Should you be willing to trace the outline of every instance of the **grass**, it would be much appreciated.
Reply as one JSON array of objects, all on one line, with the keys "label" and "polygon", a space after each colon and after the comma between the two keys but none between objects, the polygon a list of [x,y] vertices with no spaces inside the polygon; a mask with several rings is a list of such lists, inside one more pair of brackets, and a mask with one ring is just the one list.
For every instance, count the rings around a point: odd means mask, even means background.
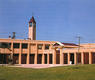
[{"label": "grass", "polygon": [[62,67],[58,67],[43,69],[30,69],[22,68],[8,67],[0,66],[0,80],[95,80],[95,64],[91,65],[81,65]]}]

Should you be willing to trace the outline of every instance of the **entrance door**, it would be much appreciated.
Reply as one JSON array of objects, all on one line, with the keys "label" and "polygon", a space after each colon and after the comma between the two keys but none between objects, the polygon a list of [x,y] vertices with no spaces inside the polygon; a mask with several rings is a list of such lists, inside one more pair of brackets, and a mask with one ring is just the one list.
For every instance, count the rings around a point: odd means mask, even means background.
[{"label": "entrance door", "polygon": [[0,64],[3,64],[3,56],[4,55],[0,54]]},{"label": "entrance door", "polygon": [[30,64],[34,64],[35,54],[30,54]]},{"label": "entrance door", "polygon": [[42,64],[42,54],[38,54],[37,57],[37,64]]},{"label": "entrance door", "polygon": [[56,55],[56,64],[60,64],[60,54],[58,52]]},{"label": "entrance door", "polygon": [[27,56],[27,54],[22,54],[21,57],[21,64],[26,64]]},{"label": "entrance door", "polygon": [[74,53],[71,53],[70,56],[70,60],[72,63],[73,65],[74,63]]},{"label": "entrance door", "polygon": [[13,64],[18,64],[19,62],[19,54],[13,54]]},{"label": "entrance door", "polygon": [[95,64],[95,53],[92,53],[92,64]]},{"label": "entrance door", "polygon": [[84,64],[89,64],[89,53],[84,53]]},{"label": "entrance door", "polygon": [[46,63],[47,65],[47,54],[44,54],[45,65]]},{"label": "entrance door", "polygon": [[0,54],[0,64],[8,64],[9,63],[10,55],[11,54]]},{"label": "entrance door", "polygon": [[52,64],[52,54],[49,54],[49,64]]},{"label": "entrance door", "polygon": [[81,53],[77,53],[77,63],[80,64],[81,62]]},{"label": "entrance door", "polygon": [[68,64],[68,57],[67,53],[62,54],[64,55],[64,64]]}]

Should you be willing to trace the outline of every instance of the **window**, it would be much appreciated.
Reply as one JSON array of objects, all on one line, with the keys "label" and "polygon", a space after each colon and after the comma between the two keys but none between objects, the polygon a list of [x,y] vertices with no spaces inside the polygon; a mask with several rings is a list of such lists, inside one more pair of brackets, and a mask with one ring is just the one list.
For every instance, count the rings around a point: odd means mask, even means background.
[{"label": "window", "polygon": [[28,44],[27,43],[23,43],[22,45],[22,49],[27,49],[28,48]]},{"label": "window", "polygon": [[6,43],[2,42],[1,44],[0,42],[0,48],[10,48],[11,47],[11,43]]},{"label": "window", "polygon": [[30,23],[29,25],[31,28],[32,24],[32,23]]},{"label": "window", "polygon": [[19,48],[20,47],[20,43],[13,43],[13,48]]},{"label": "window", "polygon": [[38,46],[38,49],[42,49],[42,45],[40,43]]},{"label": "window", "polygon": [[45,45],[45,48],[46,50],[49,49],[49,45]]}]

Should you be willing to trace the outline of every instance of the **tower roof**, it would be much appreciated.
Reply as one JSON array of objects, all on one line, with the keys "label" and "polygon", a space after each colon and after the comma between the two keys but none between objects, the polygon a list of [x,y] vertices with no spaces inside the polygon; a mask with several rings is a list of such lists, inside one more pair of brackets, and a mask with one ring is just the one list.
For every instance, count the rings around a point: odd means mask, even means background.
[{"label": "tower roof", "polygon": [[29,22],[29,23],[33,23],[31,22],[35,23],[36,23],[36,22],[33,16],[32,17]]}]

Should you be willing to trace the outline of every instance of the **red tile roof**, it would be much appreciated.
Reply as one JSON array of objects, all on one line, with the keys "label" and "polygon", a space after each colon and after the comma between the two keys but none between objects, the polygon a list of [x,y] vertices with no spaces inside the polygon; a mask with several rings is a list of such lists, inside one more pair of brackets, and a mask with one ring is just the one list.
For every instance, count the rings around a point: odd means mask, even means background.
[{"label": "red tile roof", "polygon": [[75,46],[79,46],[77,44],[71,43],[61,43],[64,45]]},{"label": "red tile roof", "polygon": [[[79,46],[77,44],[71,43],[60,43],[63,44],[65,46]],[[52,46],[60,46],[60,44],[58,43],[56,43]]]},{"label": "red tile roof", "polygon": [[34,22],[35,24],[36,22],[33,16],[32,17],[29,22],[30,23]]}]

